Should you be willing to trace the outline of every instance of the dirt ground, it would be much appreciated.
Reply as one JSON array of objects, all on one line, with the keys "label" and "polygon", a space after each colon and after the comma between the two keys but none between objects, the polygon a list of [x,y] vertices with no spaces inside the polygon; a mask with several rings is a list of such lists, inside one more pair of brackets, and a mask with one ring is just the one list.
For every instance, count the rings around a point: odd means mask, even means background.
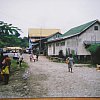
[{"label": "dirt ground", "polygon": [[16,74],[13,74],[17,77],[16,78],[12,80],[14,81],[10,80],[9,85],[0,85],[0,98],[31,98],[50,97],[100,97],[100,71],[97,71],[96,68],[83,67],[82,68],[80,64],[80,67],[73,67],[73,73],[68,72],[67,65],[64,63],[58,63],[49,61],[46,57],[42,56],[39,56],[39,61],[34,62],[30,62],[29,58],[29,54],[24,54],[24,61],[28,63],[29,67],[25,72],[26,73],[21,74],[20,72],[16,72]]}]

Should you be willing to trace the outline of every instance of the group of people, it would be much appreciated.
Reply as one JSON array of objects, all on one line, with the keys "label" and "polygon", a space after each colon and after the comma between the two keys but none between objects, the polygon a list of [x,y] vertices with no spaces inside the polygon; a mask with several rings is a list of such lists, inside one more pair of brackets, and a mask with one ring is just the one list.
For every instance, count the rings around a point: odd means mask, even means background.
[{"label": "group of people", "polygon": [[[9,79],[9,75],[10,71],[11,60],[8,55],[5,55],[5,57],[1,51],[0,60],[0,81],[3,81],[5,85],[8,84]],[[71,53],[67,59],[66,58],[66,62],[68,65],[68,71],[72,73],[73,72],[72,69],[74,62],[74,60]],[[20,67],[21,67],[21,64],[23,60],[22,52],[20,55],[16,54],[15,53],[13,59],[16,59]],[[33,62],[38,61],[38,55],[34,54],[31,53],[30,56],[30,62],[35,61]]]},{"label": "group of people", "polygon": [[35,54],[31,53],[30,56],[30,62],[35,61],[33,62],[38,61],[38,54]]},{"label": "group of people", "polygon": [[8,84],[10,71],[11,60],[9,56],[7,55],[4,56],[2,52],[1,51],[0,60],[0,81],[4,82],[5,85]]}]

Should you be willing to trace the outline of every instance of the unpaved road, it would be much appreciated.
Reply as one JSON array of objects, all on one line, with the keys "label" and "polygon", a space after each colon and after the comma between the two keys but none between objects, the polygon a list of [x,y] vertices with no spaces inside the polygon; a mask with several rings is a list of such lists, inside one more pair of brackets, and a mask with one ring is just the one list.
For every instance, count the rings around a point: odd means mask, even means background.
[{"label": "unpaved road", "polygon": [[24,54],[24,59],[28,64],[30,66],[28,70],[29,74],[30,72],[30,77],[28,79],[28,84],[29,88],[31,91],[30,95],[32,98],[41,97],[100,97],[100,72],[95,70],[97,69],[96,68],[80,67],[73,67],[73,73],[68,72],[67,67],[67,65],[63,63],[60,63],[52,62],[47,59],[43,56],[41,56],[39,57],[39,61],[34,62],[30,62],[29,60],[29,56],[27,53],[25,56]]},{"label": "unpaved road", "polygon": [[96,71],[96,68],[81,67],[73,67],[73,73],[68,72],[67,67],[68,66],[64,63],[60,63],[52,62],[47,59],[43,56],[39,56],[39,61],[34,62],[30,62],[29,59],[29,54],[24,54],[24,61],[28,63],[29,67],[25,72],[24,75],[22,72],[18,71],[17,71],[11,75],[10,80],[8,85],[2,85],[0,82],[0,98],[31,98],[50,97],[100,97],[100,71]]}]

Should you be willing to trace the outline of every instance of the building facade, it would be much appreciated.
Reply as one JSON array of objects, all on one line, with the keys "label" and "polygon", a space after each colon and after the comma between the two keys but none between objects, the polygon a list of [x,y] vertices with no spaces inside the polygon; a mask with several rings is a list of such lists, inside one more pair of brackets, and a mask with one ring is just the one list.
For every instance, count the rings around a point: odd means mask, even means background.
[{"label": "building facade", "polygon": [[91,52],[87,51],[86,46],[90,44],[96,43],[100,43],[100,22],[98,20],[94,20],[94,21],[89,22],[85,24],[79,26],[71,29],[65,33],[64,33],[60,39],[55,39],[47,42],[48,46],[48,55],[59,55],[59,51],[62,50],[63,50],[64,55],[68,54],[72,54],[74,53],[75,55],[82,56],[87,56],[91,54],[89,53]]},{"label": "building facade", "polygon": [[40,42],[42,38],[43,39],[57,32],[60,32],[60,29],[44,29],[34,28],[30,28],[29,27],[28,32],[29,46],[29,47],[31,50],[33,46],[37,45],[37,41],[39,41],[40,39]]}]

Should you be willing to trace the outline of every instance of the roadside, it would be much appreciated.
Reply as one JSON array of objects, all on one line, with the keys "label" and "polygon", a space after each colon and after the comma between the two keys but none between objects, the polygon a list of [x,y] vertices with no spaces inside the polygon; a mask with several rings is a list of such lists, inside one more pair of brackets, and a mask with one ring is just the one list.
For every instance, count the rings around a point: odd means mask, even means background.
[{"label": "roadside", "polygon": [[27,66],[23,61],[21,69],[17,64],[15,60],[13,60],[11,66],[11,71],[10,76],[9,83],[10,84],[6,85],[1,84],[4,82],[0,82],[0,98],[18,98],[22,97],[20,98],[27,97],[28,94],[29,96],[29,90],[27,84],[27,82],[25,78],[25,77],[24,73],[23,75],[25,67],[27,67]]}]

